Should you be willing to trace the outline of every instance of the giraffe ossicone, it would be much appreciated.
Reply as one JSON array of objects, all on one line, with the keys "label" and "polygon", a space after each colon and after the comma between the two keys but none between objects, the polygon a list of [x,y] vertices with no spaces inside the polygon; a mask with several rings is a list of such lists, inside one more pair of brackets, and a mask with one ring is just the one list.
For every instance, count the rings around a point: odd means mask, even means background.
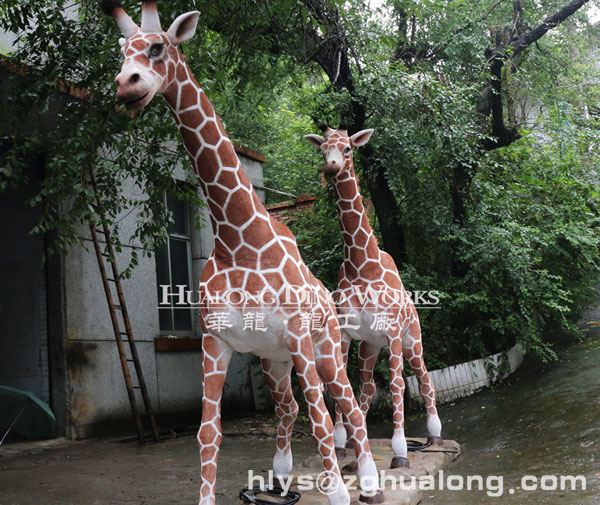
[{"label": "giraffe ossicone", "polygon": [[[333,129],[325,126],[321,128],[324,136],[309,134],[304,137],[322,152],[325,161],[319,170],[329,174],[336,193],[336,203],[344,241],[344,260],[339,271],[336,303],[341,316],[352,317],[354,324],[343,327],[342,350],[346,364],[351,340],[355,340],[359,343],[358,358],[361,377],[360,407],[366,417],[376,388],[372,373],[382,347],[389,350],[390,376],[390,386],[394,405],[392,448],[394,455],[391,467],[408,466],[407,447],[404,431],[404,409],[403,400],[405,385],[402,375],[403,360],[406,359],[417,377],[421,395],[424,400],[427,411],[427,427],[431,443],[441,443],[441,423],[437,412],[434,387],[426,368],[423,356],[420,324],[415,305],[405,290],[392,257],[380,249],[365,210],[354,170],[352,149],[366,144],[373,133],[373,129],[361,130],[350,137],[345,129]],[[341,450],[345,447],[346,437],[343,412],[336,410],[335,435],[335,446]]]},{"label": "giraffe ossicone", "polygon": [[[192,12],[180,15],[166,32],[162,31],[155,1],[142,1],[142,21],[139,27],[127,14],[118,1],[103,0],[103,10],[114,18],[125,38],[119,42],[125,63],[117,77],[117,97],[129,109],[143,109],[156,94],[162,94],[172,112],[207,202],[215,243],[214,249],[201,275],[199,290],[201,299],[211,299],[211,295],[241,291],[250,295],[244,302],[222,301],[209,302],[199,308],[204,335],[202,342],[203,358],[202,375],[203,387],[201,428],[198,433],[202,478],[199,501],[200,505],[215,505],[215,487],[218,455],[222,435],[220,421],[220,404],[227,368],[233,351],[251,352],[260,357],[278,417],[277,446],[273,464],[276,475],[286,478],[291,470],[291,434],[298,410],[291,388],[290,373],[294,366],[306,400],[311,428],[332,486],[328,498],[331,505],[349,505],[350,497],[341,477],[334,448],[333,425],[325,406],[321,391],[321,380],[348,420],[348,428],[355,443],[359,474],[365,477],[363,491],[382,500],[376,468],[370,450],[364,417],[353,394],[345,370],[340,345],[341,337],[332,296],[309,271],[300,256],[295,239],[287,227],[271,218],[257,196],[213,107],[186,64],[177,45],[193,36],[200,13]],[[308,287],[321,295],[310,304],[303,303],[300,297],[285,299],[290,287]],[[262,310],[266,329],[246,329],[243,324],[246,312]],[[262,302],[254,295],[268,289],[276,294],[269,302]],[[316,327],[304,324],[306,312],[323,323]],[[213,317],[219,321],[218,325],[210,324]],[[225,316],[231,318],[227,325],[222,321]]]}]

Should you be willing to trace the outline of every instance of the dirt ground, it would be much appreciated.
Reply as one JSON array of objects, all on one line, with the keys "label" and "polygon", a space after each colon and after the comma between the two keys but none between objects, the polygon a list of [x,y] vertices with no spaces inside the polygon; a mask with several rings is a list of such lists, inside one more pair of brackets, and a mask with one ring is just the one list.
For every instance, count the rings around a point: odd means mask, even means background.
[{"label": "dirt ground", "polygon": [[[141,446],[134,441],[105,440],[72,442],[64,440],[33,443],[19,443],[0,446],[0,505],[156,505],[197,503],[200,480],[200,461],[194,432],[189,432],[183,436]],[[230,420],[223,422],[224,437],[220,457],[217,482],[217,501],[224,505],[242,503],[238,498],[238,492],[246,485],[248,468],[261,473],[270,470],[275,446],[275,421],[271,417],[258,417]],[[302,432],[301,426],[294,436],[293,447],[295,467],[317,451],[311,438]]]}]

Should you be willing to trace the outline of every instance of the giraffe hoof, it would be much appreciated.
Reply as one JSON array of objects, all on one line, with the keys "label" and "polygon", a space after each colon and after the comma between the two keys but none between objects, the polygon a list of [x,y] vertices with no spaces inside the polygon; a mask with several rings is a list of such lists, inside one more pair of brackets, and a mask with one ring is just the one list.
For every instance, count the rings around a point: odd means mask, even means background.
[{"label": "giraffe hoof", "polygon": [[397,456],[392,459],[390,467],[391,469],[400,468],[409,468],[410,466],[408,458],[404,457],[399,457]]},{"label": "giraffe hoof", "polygon": [[444,441],[441,437],[430,436],[427,440],[428,444],[429,444],[432,446],[439,446],[443,445]]},{"label": "giraffe hoof", "polygon": [[344,458],[348,455],[347,454],[346,448],[335,447],[336,456],[338,459],[343,458]]},{"label": "giraffe hoof", "polygon": [[348,449],[354,449],[354,441],[351,439],[350,438],[347,442],[345,447]]},{"label": "giraffe hoof", "polygon": [[355,460],[347,464],[342,467],[341,472],[344,475],[352,475],[356,474],[358,467],[358,461]]},{"label": "giraffe hoof", "polygon": [[379,504],[384,503],[385,499],[385,497],[382,491],[378,490],[376,494],[372,495],[365,495],[361,494],[359,498],[359,501],[363,503],[370,504]]}]

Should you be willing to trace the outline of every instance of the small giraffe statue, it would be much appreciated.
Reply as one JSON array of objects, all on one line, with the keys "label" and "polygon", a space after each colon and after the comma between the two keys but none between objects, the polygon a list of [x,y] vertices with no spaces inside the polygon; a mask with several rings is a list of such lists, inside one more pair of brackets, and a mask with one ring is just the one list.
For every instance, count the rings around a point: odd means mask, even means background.
[{"label": "small giraffe statue", "polygon": [[[392,447],[394,454],[390,468],[408,467],[407,448],[404,432],[404,413],[403,398],[405,386],[402,374],[403,358],[407,360],[416,375],[427,410],[427,424],[430,444],[441,444],[441,423],[437,413],[434,388],[424,363],[419,320],[414,304],[405,291],[396,266],[391,256],[379,248],[363,204],[354,170],[352,148],[365,145],[372,135],[373,129],[363,130],[349,137],[345,129],[336,130],[322,125],[323,136],[311,134],[304,137],[322,151],[325,162],[319,170],[331,175],[336,194],[336,202],[343,234],[345,258],[339,272],[336,300],[341,319],[345,320],[342,341],[342,351],[346,364],[351,338],[359,342],[358,358],[361,377],[360,408],[366,416],[376,389],[373,377],[373,370],[381,349],[387,347],[389,351],[390,383],[394,406]],[[346,433],[341,412],[337,409],[334,436],[337,453],[345,453]]]},{"label": "small giraffe statue", "polygon": [[[208,300],[199,310],[203,331],[203,371],[202,422],[197,436],[200,449],[202,479],[199,505],[214,505],[218,454],[222,437],[220,404],[228,365],[233,351],[250,352],[260,357],[265,375],[274,400],[279,421],[273,468],[276,476],[286,480],[292,468],[291,434],[298,410],[291,388],[290,373],[294,366],[307,403],[312,434],[317,443],[330,484],[328,498],[331,505],[349,505],[350,496],[341,478],[334,447],[333,425],[325,406],[321,390],[321,380],[348,420],[358,459],[358,472],[365,497],[372,503],[380,503],[383,499],[368,441],[364,417],[355,399],[345,371],[340,343],[341,335],[331,295],[309,271],[300,256],[295,239],[288,228],[271,218],[256,194],[215,111],[186,64],[178,45],[194,36],[199,14],[196,10],[177,17],[166,32],[162,31],[155,1],[142,1],[142,21],[140,27],[126,14],[119,1],[101,2],[102,10],[114,18],[124,37],[119,42],[125,59],[121,71],[116,77],[118,99],[130,110],[143,109],[156,94],[162,94],[171,109],[207,201],[215,242],[214,249],[202,273],[199,288],[201,300]],[[249,314],[264,317],[264,327],[245,327]],[[296,288],[313,291],[310,303],[305,302],[303,292]],[[323,323],[308,325],[306,315]]]}]

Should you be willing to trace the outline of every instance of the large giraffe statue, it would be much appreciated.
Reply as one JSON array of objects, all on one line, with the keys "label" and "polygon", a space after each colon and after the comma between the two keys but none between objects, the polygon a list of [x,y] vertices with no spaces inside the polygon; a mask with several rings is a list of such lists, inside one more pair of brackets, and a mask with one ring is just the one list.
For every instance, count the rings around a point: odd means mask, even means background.
[{"label": "large giraffe statue", "polygon": [[[373,370],[381,349],[387,347],[389,351],[390,383],[394,406],[392,447],[394,454],[391,464],[392,468],[408,466],[407,447],[404,432],[404,413],[403,398],[405,386],[402,374],[403,358],[407,360],[416,375],[427,410],[427,424],[430,444],[441,444],[441,423],[437,413],[434,388],[424,363],[419,320],[414,304],[405,291],[396,266],[391,256],[379,248],[363,204],[354,170],[352,148],[366,144],[374,130],[363,130],[349,137],[345,129],[335,130],[322,125],[323,136],[309,134],[304,137],[322,151],[325,161],[320,170],[331,175],[336,194],[336,202],[343,234],[345,258],[339,272],[339,280],[336,300],[343,324],[342,351],[346,363],[351,339],[359,341],[358,359],[361,377],[360,408],[366,416],[376,389],[373,377]],[[334,435],[337,451],[343,453],[346,441],[346,431],[340,410],[336,410],[336,419]]]},{"label": "large giraffe statue", "polygon": [[[279,419],[276,454],[273,461],[274,475],[287,479],[292,467],[291,433],[298,409],[290,384],[290,371],[294,366],[308,406],[311,429],[331,481],[328,498],[332,505],[350,504],[349,494],[341,479],[334,447],[333,426],[321,395],[321,379],[349,420],[358,458],[358,471],[365,497],[374,504],[381,501],[376,468],[371,454],[363,415],[354,397],[345,371],[340,344],[341,337],[332,297],[308,270],[301,258],[294,238],[288,228],[271,218],[256,194],[214,109],[185,62],[178,45],[194,36],[199,14],[196,10],[179,16],[165,33],[161,28],[155,0],[142,2],[142,22],[139,28],[116,1],[105,1],[100,4],[106,13],[112,15],[124,36],[119,42],[125,61],[117,78],[117,98],[130,110],[143,109],[156,94],[162,94],[171,109],[207,201],[215,240],[215,247],[201,275],[200,300],[209,300],[200,308],[203,331],[203,372],[202,422],[198,433],[202,479],[199,501],[201,505],[214,505],[218,453],[221,441],[220,404],[227,368],[233,351],[250,352],[260,357]],[[248,327],[245,323],[252,318],[259,319],[263,324]],[[302,301],[307,289],[314,294],[309,302]]]}]

